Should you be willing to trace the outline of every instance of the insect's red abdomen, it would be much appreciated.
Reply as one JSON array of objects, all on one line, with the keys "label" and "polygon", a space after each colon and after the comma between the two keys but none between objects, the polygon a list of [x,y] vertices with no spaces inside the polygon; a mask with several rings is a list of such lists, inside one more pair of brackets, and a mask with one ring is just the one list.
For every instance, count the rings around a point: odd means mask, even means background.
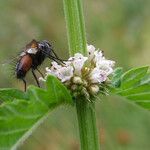
[{"label": "insect's red abdomen", "polygon": [[32,65],[32,59],[30,55],[26,55],[22,57],[18,63],[16,67],[16,74],[17,78],[24,78],[26,74],[30,69]]},{"label": "insect's red abdomen", "polygon": [[32,60],[31,56],[27,55],[25,55],[25,57],[24,55],[20,61],[20,65],[22,66],[23,70],[27,72],[27,70],[28,72],[32,65]]}]

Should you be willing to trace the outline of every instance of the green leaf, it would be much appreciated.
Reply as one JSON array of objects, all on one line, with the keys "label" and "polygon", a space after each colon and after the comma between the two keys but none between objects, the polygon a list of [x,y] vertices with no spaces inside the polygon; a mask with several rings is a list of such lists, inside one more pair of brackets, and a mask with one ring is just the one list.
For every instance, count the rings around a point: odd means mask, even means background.
[{"label": "green leaf", "polygon": [[122,76],[121,81],[121,87],[122,89],[126,89],[131,87],[135,85],[139,82],[141,81],[141,80],[146,74],[148,70],[149,66],[143,66],[145,67],[135,68],[128,71]]},{"label": "green leaf", "polygon": [[[47,80],[47,88],[50,94],[51,93],[50,97],[52,101],[53,99],[55,104],[56,102],[57,104],[57,101],[61,102],[65,102],[63,101],[70,103],[72,102],[72,100],[71,96],[68,92],[67,88],[64,86],[62,86],[62,83],[57,79],[55,77],[51,78],[49,77]],[[60,90],[58,89],[62,89],[62,91]],[[52,86],[49,86],[50,85]],[[52,87],[54,88],[51,88]]]},{"label": "green leaf", "polygon": [[[150,90],[149,86],[148,89],[147,89],[144,91],[142,91],[142,87],[139,87],[137,88],[125,91],[122,91],[118,93],[118,94],[127,98],[136,102],[140,100],[141,101],[142,100],[144,102],[146,100],[150,102],[150,91],[146,91],[149,90]],[[138,91],[140,92],[137,92]]]},{"label": "green leaf", "polygon": [[25,95],[27,94],[22,91],[15,89],[7,88],[3,88],[5,89],[0,89],[0,100],[3,101],[11,101],[15,99],[28,99],[27,95]]},{"label": "green leaf", "polygon": [[150,84],[150,72],[148,72],[143,78],[140,83],[141,84]]},{"label": "green leaf", "polygon": [[145,67],[135,68],[125,73],[121,76],[121,86],[119,87],[118,88],[113,85],[113,87],[114,88],[110,89],[112,93],[115,93],[119,95],[123,96],[132,101],[133,101],[143,107],[147,109],[150,109],[150,77],[150,73],[148,71],[149,67],[147,66]]},{"label": "green leaf", "polygon": [[[127,96],[125,97],[138,94],[140,95],[141,93],[142,95],[147,93],[148,94],[149,93],[150,95],[150,84],[143,84],[145,85],[140,85],[136,87],[124,90],[120,90],[117,94],[121,95],[122,96]],[[148,98],[150,98],[149,96]]]},{"label": "green leaf", "polygon": [[[3,94],[3,90],[5,97],[2,98],[4,98],[4,102],[0,105],[0,149],[11,149],[9,148],[15,149],[21,145],[32,133],[40,123],[44,121],[47,115],[49,115],[49,112],[55,108],[55,107],[60,105],[63,104],[70,104],[72,103],[72,99],[70,94],[66,88],[54,77],[53,76],[49,76],[46,82],[47,87],[48,88],[44,90],[34,86],[30,86],[27,91],[25,95],[24,93],[21,99],[21,95],[17,94],[16,94],[13,99],[12,95],[10,99],[9,93],[10,91],[10,96],[13,90],[15,94],[16,93],[21,93],[23,92],[18,92],[18,90],[13,89],[9,89],[1,90],[1,97]],[[24,95],[29,98],[28,99],[24,99]],[[6,94],[7,92],[8,96],[7,98]],[[11,101],[7,101],[9,98]]]},{"label": "green leaf", "polygon": [[150,110],[150,102],[148,100],[147,102],[145,101],[146,102],[140,101],[142,102],[137,102],[138,106],[139,104],[140,106],[145,108],[146,109]]}]

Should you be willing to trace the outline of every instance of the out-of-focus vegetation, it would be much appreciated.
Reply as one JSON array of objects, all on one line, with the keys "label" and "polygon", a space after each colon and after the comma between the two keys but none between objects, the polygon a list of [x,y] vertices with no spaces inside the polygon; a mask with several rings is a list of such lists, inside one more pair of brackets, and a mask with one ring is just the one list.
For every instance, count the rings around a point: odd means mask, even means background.
[{"label": "out-of-focus vegetation", "polygon": [[[115,60],[117,66],[121,66],[127,69],[135,66],[146,65],[150,65],[150,22],[149,17],[150,1],[146,0],[106,0],[101,1],[95,0],[96,1],[84,0],[84,10],[88,43],[93,44],[103,50],[107,57]],[[18,52],[20,52],[22,47],[32,39],[34,38],[38,40],[46,39],[51,41],[56,52],[61,58],[67,58],[68,54],[67,49],[67,40],[63,10],[63,6],[62,1],[50,0],[42,0],[44,1],[34,0],[30,1],[10,0],[4,1],[0,0],[0,60],[1,64],[7,62],[12,58],[17,56]],[[149,114],[148,114],[140,109],[124,102],[125,101],[113,100],[105,100],[98,102],[97,108],[98,116],[98,124],[100,125],[102,149],[107,150],[125,149],[128,150],[148,150],[150,146],[148,141],[150,137],[150,128]],[[72,109],[70,110],[59,110],[58,112],[54,112],[47,123],[32,137],[27,142],[27,144],[24,149],[37,149],[42,150],[43,149],[64,150],[78,150],[77,128],[74,126],[76,123],[76,119],[74,119],[75,113]],[[12,87],[23,88],[22,83],[15,79],[12,72],[11,65],[0,65],[0,87]],[[28,77],[27,75],[28,84],[35,84],[30,73]],[[42,72],[44,72],[44,66],[51,64],[47,60],[41,68]]]}]

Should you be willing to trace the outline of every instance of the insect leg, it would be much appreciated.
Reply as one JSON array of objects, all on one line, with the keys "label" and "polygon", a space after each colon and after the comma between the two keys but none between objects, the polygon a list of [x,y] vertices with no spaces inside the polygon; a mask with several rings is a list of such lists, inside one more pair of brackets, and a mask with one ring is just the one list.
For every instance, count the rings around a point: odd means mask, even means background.
[{"label": "insect leg", "polygon": [[33,67],[32,69],[32,73],[35,79],[38,86],[39,88],[40,86],[40,85],[37,77],[35,73]]},{"label": "insect leg", "polygon": [[57,54],[55,53],[53,49],[51,49],[52,52],[57,59],[59,58]]},{"label": "insect leg", "polygon": [[24,89],[26,93],[26,81],[23,77],[21,80],[22,80],[24,84]]},{"label": "insect leg", "polygon": [[60,59],[53,49],[51,49],[51,50],[54,55],[54,57],[62,62],[64,61],[68,61],[66,60]]},{"label": "insect leg", "polygon": [[36,69],[40,74],[44,79],[44,76],[42,72],[37,68]]},{"label": "insect leg", "polygon": [[63,62],[58,60],[58,59],[51,56],[47,57],[54,61],[58,63],[59,64],[66,64]]},{"label": "insect leg", "polygon": [[51,55],[48,57],[51,57],[51,59],[54,59],[61,62],[62,64],[66,64],[62,61],[66,61],[67,60],[63,60],[55,57]]}]

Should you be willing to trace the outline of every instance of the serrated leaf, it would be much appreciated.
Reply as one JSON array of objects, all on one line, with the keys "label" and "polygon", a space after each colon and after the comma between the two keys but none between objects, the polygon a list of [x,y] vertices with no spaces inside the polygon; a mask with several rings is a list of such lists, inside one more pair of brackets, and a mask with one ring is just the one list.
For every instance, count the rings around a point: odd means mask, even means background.
[{"label": "serrated leaf", "polygon": [[150,85],[148,84],[143,84],[145,85],[140,85],[136,87],[124,90],[120,90],[117,94],[124,96],[127,96],[136,94],[149,93],[150,93]]},{"label": "serrated leaf", "polygon": [[[9,95],[9,91],[11,94],[13,90],[15,94],[19,91],[14,89],[9,89],[1,90],[1,95],[3,95],[3,90],[4,92],[5,98],[4,96],[4,101],[0,106],[0,149],[12,149],[10,148],[16,149],[19,145],[23,143],[26,138],[31,135],[33,130],[38,125],[40,120],[44,121],[45,116],[52,110],[57,106],[58,106],[63,103],[66,104],[71,104],[72,102],[71,96],[68,91],[55,77],[51,76],[49,76],[46,82],[47,87],[48,88],[44,90],[34,86],[30,86],[28,89],[26,94],[25,94],[28,98],[28,100],[24,99],[24,95],[21,99],[21,96],[16,94],[14,97],[9,98],[9,96],[7,97],[5,93]],[[9,99],[12,101],[7,101]]]},{"label": "serrated leaf", "polygon": [[121,81],[121,87],[122,89],[126,89],[131,87],[135,85],[139,82],[141,81],[141,80],[146,74],[148,70],[149,66],[143,66],[145,67],[135,68],[128,71],[122,76]]},{"label": "serrated leaf", "polygon": [[[115,88],[112,90],[111,90],[112,92],[125,97],[130,100],[134,101],[135,102],[141,106],[147,109],[148,107],[149,109],[150,97],[150,73],[148,73],[148,68],[150,67],[146,66],[148,67],[143,67],[137,68],[130,70],[127,72],[122,76],[121,85],[119,88]],[[147,105],[149,106],[146,106]]]},{"label": "serrated leaf", "polygon": [[15,99],[28,99],[27,94],[26,96],[26,92],[25,94],[24,92],[17,89],[5,88],[4,89],[0,89],[0,100],[3,101],[11,101]]},{"label": "serrated leaf", "polygon": [[142,79],[140,83],[141,85],[144,84],[150,84],[150,72],[148,72]]},{"label": "serrated leaf", "polygon": [[146,100],[150,101],[150,93],[138,93],[140,94],[135,94],[127,96],[126,97],[131,100],[137,101],[142,100]]},{"label": "serrated leaf", "polygon": [[147,101],[143,102],[145,101],[140,101],[142,102],[137,102],[138,106],[139,104],[140,106],[145,108],[146,109],[150,110],[150,101],[145,102]]},{"label": "serrated leaf", "polygon": [[127,98],[131,100],[133,100],[137,102],[137,101],[142,100],[149,100],[150,102],[150,85],[147,84],[141,85],[137,87],[128,89],[127,90],[123,90],[116,93]]},{"label": "serrated leaf", "polygon": [[12,102],[8,102],[0,107],[0,140],[0,149],[10,149],[21,136],[30,129],[33,125],[35,123],[49,110],[49,108],[43,105],[40,105],[40,103],[38,103],[22,100],[15,100]]}]

